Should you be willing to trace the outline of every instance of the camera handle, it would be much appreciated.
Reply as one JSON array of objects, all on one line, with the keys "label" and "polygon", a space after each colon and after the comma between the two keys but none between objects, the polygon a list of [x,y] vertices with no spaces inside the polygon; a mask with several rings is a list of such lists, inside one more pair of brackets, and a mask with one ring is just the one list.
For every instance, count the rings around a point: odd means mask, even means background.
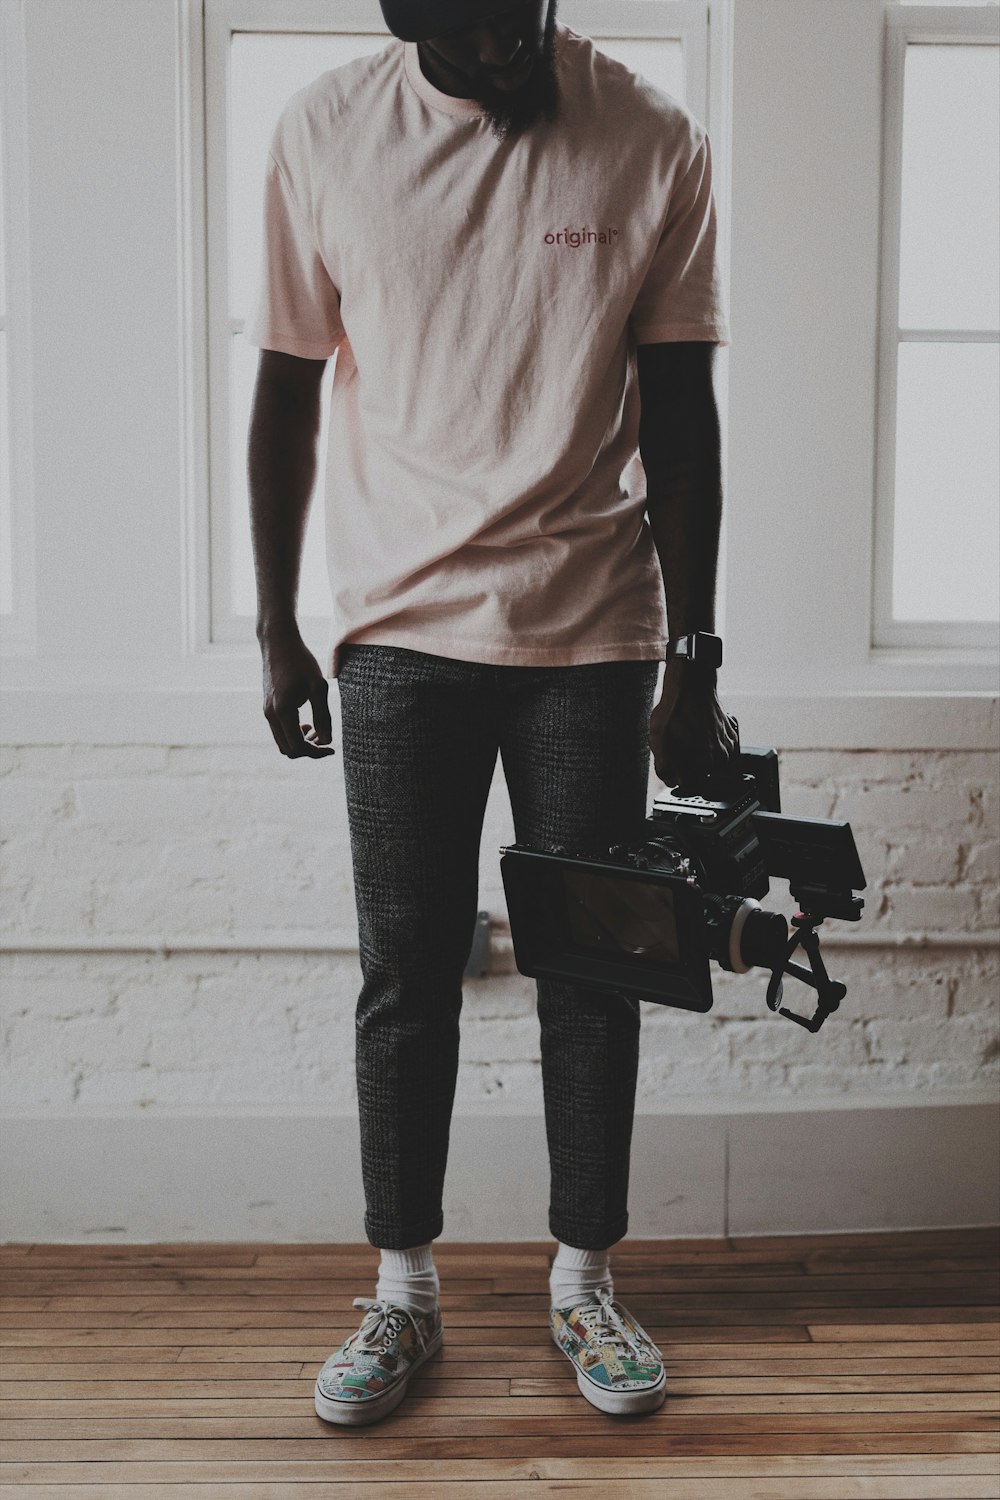
[{"label": "camera handle", "polygon": [[[810,1018],[798,1015],[783,1006],[778,1012],[814,1033],[819,1030],[827,1016],[837,1010],[847,991],[845,984],[830,979],[819,952],[819,937],[815,930],[825,919],[800,911],[791,918],[792,926],[797,929],[789,943],[780,965],[773,970],[766,994],[766,1002],[770,1010],[778,1010],[783,994],[783,975],[787,973],[798,978],[817,991],[818,1003],[815,1014]],[[801,945],[810,961],[810,968],[791,962],[792,953]]]}]

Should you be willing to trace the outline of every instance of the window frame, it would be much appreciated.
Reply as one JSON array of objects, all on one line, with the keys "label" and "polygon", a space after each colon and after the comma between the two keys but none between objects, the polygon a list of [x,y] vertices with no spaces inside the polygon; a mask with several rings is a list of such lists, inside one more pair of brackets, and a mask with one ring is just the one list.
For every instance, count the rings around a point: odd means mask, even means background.
[{"label": "window frame", "polygon": [[0,170],[3,175],[3,262],[0,273],[5,278],[4,311],[0,316],[6,343],[10,481],[10,560],[13,610],[0,618],[0,656],[14,657],[32,654],[36,646],[36,602],[30,350],[30,290],[28,244],[28,174],[24,18],[24,0],[0,0],[0,102],[3,148]]},{"label": "window frame", "polygon": [[902,622],[894,620],[892,609],[894,546],[898,352],[902,342],[996,343],[1000,338],[999,330],[901,329],[898,314],[900,274],[904,79],[907,46],[914,44],[1000,45],[1000,11],[994,6],[932,6],[888,2],[885,9],[885,39],[883,59],[883,109],[882,208],[877,389],[878,393],[872,587],[872,648],[876,656],[889,660],[902,649],[937,650],[986,663],[995,659],[1000,628],[992,622]]}]

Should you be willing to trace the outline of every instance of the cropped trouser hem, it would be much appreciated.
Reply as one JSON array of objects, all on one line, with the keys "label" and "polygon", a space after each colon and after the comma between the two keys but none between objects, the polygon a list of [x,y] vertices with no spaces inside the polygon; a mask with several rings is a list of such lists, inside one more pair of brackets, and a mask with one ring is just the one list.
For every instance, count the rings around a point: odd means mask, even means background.
[{"label": "cropped trouser hem", "polygon": [[586,1225],[549,1214],[549,1231],[555,1239],[563,1244],[577,1249],[598,1251],[607,1249],[626,1236],[628,1225],[628,1214],[607,1225]]},{"label": "cropped trouser hem", "polygon": [[379,1223],[366,1217],[365,1222],[365,1230],[369,1243],[380,1249],[403,1250],[426,1244],[440,1236],[443,1230],[443,1213],[439,1213],[435,1216],[418,1222],[412,1226],[402,1228],[384,1223]]}]

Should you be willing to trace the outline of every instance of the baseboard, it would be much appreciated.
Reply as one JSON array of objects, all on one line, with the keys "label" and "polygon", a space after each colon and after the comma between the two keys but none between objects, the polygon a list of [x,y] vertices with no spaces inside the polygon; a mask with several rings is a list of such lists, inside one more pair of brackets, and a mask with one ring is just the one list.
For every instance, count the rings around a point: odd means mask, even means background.
[{"label": "baseboard", "polygon": [[[993,1103],[816,1109],[767,1113],[646,1115],[635,1121],[630,1188],[630,1237],[645,1238],[898,1230],[993,1224],[1000,1220],[1000,1109]],[[357,1121],[351,1117],[259,1116],[249,1117],[123,1117],[8,1118],[0,1135],[4,1242],[79,1242],[240,1241],[352,1242],[364,1240]],[[479,1116],[454,1119],[446,1188],[444,1240],[541,1240],[547,1236],[548,1166],[543,1120],[533,1116]]]}]

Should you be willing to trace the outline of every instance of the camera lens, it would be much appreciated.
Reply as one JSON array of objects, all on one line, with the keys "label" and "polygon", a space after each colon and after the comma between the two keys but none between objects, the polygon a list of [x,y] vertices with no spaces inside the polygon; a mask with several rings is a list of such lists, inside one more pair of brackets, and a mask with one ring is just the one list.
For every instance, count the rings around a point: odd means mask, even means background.
[{"label": "camera lens", "polygon": [[773,969],[783,956],[788,938],[787,922],[781,914],[762,910],[756,901],[735,896],[720,896],[706,893],[703,898],[709,956],[730,972],[744,973],[757,966]]},{"label": "camera lens", "polygon": [[748,914],[740,938],[740,955],[748,967],[761,967],[773,969],[781,962],[788,943],[788,928],[786,918],[781,914],[757,908]]}]

